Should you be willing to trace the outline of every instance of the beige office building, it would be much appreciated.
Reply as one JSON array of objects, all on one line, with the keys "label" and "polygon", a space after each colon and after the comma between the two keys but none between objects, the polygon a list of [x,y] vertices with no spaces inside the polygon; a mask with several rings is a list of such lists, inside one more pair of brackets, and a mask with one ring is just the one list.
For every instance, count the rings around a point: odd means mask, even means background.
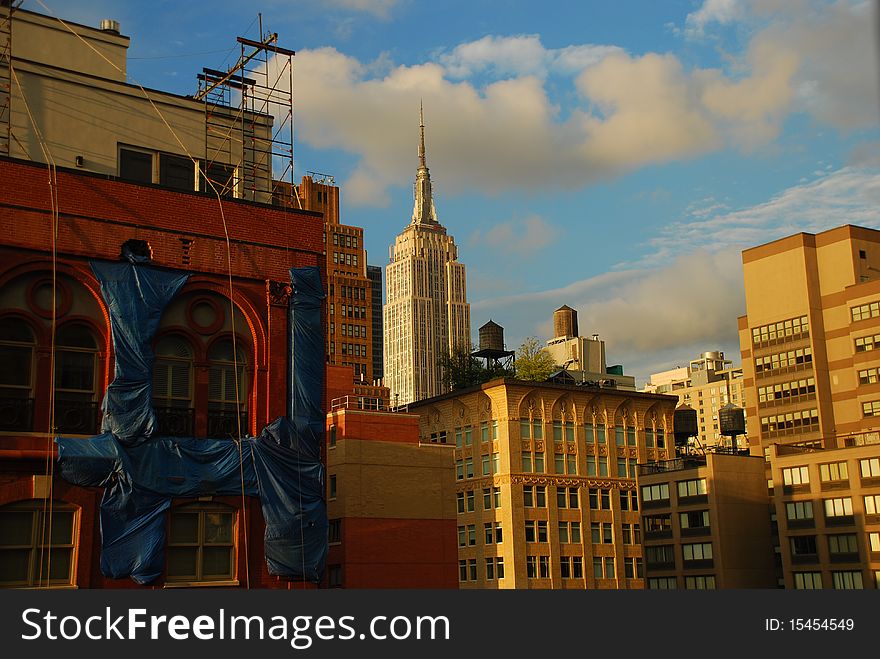
[{"label": "beige office building", "polygon": [[703,455],[685,455],[669,461],[639,466],[639,488],[642,516],[647,585],[649,589],[694,589],[771,588],[776,587],[776,580],[764,461],[760,456],[739,455],[709,452]]},{"label": "beige office building", "polygon": [[783,577],[786,588],[805,589],[866,589],[880,588],[880,440],[872,435],[866,442],[851,438],[838,448],[812,448],[778,444],[771,446],[769,456],[772,468],[774,512],[779,534]]},{"label": "beige office building", "polygon": [[639,589],[644,587],[640,518],[636,488],[636,464],[672,458],[672,417],[676,401],[675,397],[585,386],[498,379],[482,385],[411,404],[408,411],[419,414],[422,443],[454,444],[459,575],[459,588],[580,589]]},{"label": "beige office building", "polygon": [[880,231],[848,225],[817,234],[801,233],[743,251],[746,313],[739,321],[747,415],[751,441],[757,451],[769,451],[769,444],[808,443],[832,447],[845,437],[859,437],[880,429],[880,350],[880,297]]},{"label": "beige office building", "polygon": [[390,252],[390,261],[386,268],[386,303],[384,307],[384,361],[385,385],[390,387],[393,405],[401,405],[444,393],[440,359],[458,349],[470,350],[470,311],[466,296],[465,266],[457,261],[457,248],[453,238],[438,221],[432,194],[432,184],[426,163],[424,122],[420,116],[419,164],[414,187],[414,206],[411,222],[397,238]]},{"label": "beige office building", "polygon": [[[742,367],[734,367],[731,361],[724,358],[724,353],[720,351],[706,351],[698,358],[690,361],[687,367],[679,367],[651,375],[644,391],[654,393],[677,395],[681,404],[687,405],[697,411],[699,434],[697,438],[699,447],[711,447],[728,444],[730,440],[721,436],[720,432],[718,411],[725,405],[731,403],[742,408],[747,405]],[[747,437],[737,437],[738,446],[747,445]]]}]

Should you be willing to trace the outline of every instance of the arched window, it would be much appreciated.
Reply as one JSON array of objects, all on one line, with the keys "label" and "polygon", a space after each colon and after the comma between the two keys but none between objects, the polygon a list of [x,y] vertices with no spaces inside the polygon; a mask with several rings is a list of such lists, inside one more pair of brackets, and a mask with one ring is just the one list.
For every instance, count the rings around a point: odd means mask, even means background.
[{"label": "arched window", "polygon": [[247,407],[248,390],[245,373],[246,361],[245,353],[240,343],[233,352],[233,343],[231,339],[223,339],[214,343],[208,351],[209,371],[208,416],[208,437],[237,437],[246,433],[248,428]]},{"label": "arched window", "polygon": [[63,326],[57,331],[55,354],[55,426],[58,432],[77,434],[93,434],[97,432],[97,419],[98,405],[96,398],[97,343],[91,330],[84,325],[75,323]]},{"label": "arched window", "polygon": [[169,522],[166,575],[166,580],[170,582],[204,582],[231,581],[235,575],[235,535],[236,511],[230,507],[218,504],[193,504],[172,509]]},{"label": "arched window", "polygon": [[[0,507],[0,587],[18,587],[67,586],[73,584],[74,566],[73,560],[77,529],[77,508],[60,501],[47,502],[43,500],[28,500]],[[47,513],[51,505],[51,516]]]},{"label": "arched window", "polygon": [[189,342],[180,336],[170,335],[162,338],[156,343],[153,376],[153,402],[157,417],[159,434],[170,436],[193,436],[194,432],[193,422],[194,414],[192,399],[193,350]]},{"label": "arched window", "polygon": [[33,405],[34,401],[33,390],[33,360],[35,340],[32,330],[24,321],[14,318],[2,318],[0,322],[0,395],[0,431],[29,431],[33,429]]}]

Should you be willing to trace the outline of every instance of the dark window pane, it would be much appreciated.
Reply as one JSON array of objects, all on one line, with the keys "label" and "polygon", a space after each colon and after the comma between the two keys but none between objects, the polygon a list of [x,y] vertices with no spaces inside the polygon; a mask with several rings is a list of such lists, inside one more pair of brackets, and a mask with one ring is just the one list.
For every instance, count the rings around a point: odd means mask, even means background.
[{"label": "dark window pane", "polygon": [[[0,371],[0,385],[29,387],[30,383],[32,364],[32,348],[0,345],[0,363],[2,367]],[[8,395],[8,391],[2,395]]]},{"label": "dark window pane", "polygon": [[198,531],[199,517],[198,513],[172,513],[171,518],[171,529],[169,535],[169,542],[175,544],[194,544],[198,543]]},{"label": "dark window pane", "polygon": [[27,584],[30,554],[31,549],[20,549],[10,550],[0,550],[0,583],[7,584]]},{"label": "dark window pane", "polygon": [[29,511],[16,511],[12,512],[3,512],[0,516],[0,547],[19,546],[30,546],[32,541],[32,535],[33,513]]},{"label": "dark window pane", "polygon": [[187,158],[165,154],[160,154],[160,185],[174,189],[192,191],[195,189],[194,180],[194,166],[191,160]]},{"label": "dark window pane", "polygon": [[232,535],[233,517],[231,513],[207,512],[204,515],[204,540],[205,544],[232,544]]},{"label": "dark window pane", "polygon": [[232,549],[227,547],[205,547],[203,550],[202,561],[203,559],[202,572],[203,578],[213,578],[225,576],[231,577],[231,563]]},{"label": "dark window pane", "polygon": [[197,561],[198,549],[194,547],[192,548],[170,547],[167,551],[167,574],[169,577],[186,578],[194,580],[197,578]]},{"label": "dark window pane", "polygon": [[76,352],[59,349],[56,353],[56,389],[63,389],[90,392],[94,391],[94,378],[95,356],[93,352]]},{"label": "dark window pane", "polygon": [[97,347],[93,334],[89,329],[81,325],[73,324],[75,325],[67,325],[59,330],[57,334],[56,345],[66,347],[75,347],[96,349]]},{"label": "dark window pane", "polygon": [[152,154],[123,148],[120,151],[120,178],[130,181],[142,183],[152,183]]}]

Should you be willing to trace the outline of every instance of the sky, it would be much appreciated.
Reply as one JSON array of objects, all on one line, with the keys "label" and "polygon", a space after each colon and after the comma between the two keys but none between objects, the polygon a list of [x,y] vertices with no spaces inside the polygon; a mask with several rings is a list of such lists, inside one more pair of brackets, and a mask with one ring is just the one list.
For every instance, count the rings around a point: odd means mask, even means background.
[{"label": "sky", "polygon": [[112,17],[130,39],[128,79],[150,88],[182,94],[194,94],[202,67],[228,68],[238,52],[236,36],[259,39],[259,12],[264,32],[278,32],[278,45],[294,50],[295,177],[310,171],[332,174],[340,186],[342,223],[364,227],[369,263],[385,266],[393,239],[410,220],[417,158],[419,102],[424,104],[427,154],[439,220],[459,244],[459,260],[466,265],[472,334],[490,318],[504,327],[508,349],[514,349],[528,336],[550,339],[552,311],[565,303],[579,311],[580,333],[604,338],[609,364],[621,363],[641,388],[649,374],[683,365],[704,351],[721,349],[738,364],[737,317],[745,313],[740,251],[801,231],[815,232],[851,223],[880,229],[880,81],[876,1],[760,0],[568,1],[482,0],[308,0],[201,1],[25,0],[22,7],[92,26]]}]

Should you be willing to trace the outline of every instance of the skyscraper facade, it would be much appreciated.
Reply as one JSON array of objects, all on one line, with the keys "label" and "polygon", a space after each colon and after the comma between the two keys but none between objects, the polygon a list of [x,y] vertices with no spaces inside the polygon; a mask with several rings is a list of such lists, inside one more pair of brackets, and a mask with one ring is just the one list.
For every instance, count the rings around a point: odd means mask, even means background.
[{"label": "skyscraper facade", "polygon": [[432,194],[432,184],[426,162],[424,120],[420,111],[419,165],[414,186],[414,208],[410,223],[398,236],[390,251],[390,261],[386,268],[386,302],[384,306],[384,358],[385,384],[391,389],[392,403],[400,405],[444,393],[441,360],[444,355],[470,347],[470,314],[466,297],[465,266],[457,261],[457,248],[453,238],[438,221]]}]

